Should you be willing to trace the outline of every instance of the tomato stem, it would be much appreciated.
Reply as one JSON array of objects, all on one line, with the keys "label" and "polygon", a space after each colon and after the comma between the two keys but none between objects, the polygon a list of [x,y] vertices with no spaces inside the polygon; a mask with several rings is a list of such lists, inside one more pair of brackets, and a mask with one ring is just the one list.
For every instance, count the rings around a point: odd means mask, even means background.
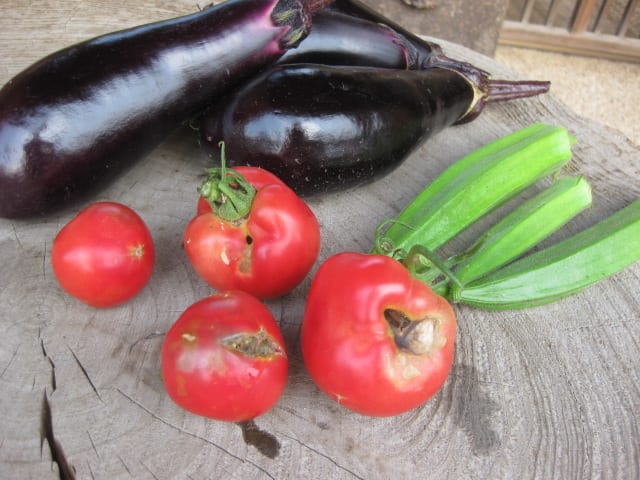
[{"label": "tomato stem", "polygon": [[246,217],[250,212],[252,203],[256,193],[255,189],[241,174],[234,170],[226,168],[225,145],[222,141],[218,144],[221,150],[221,166],[216,168],[206,169],[208,177],[198,189],[198,193],[209,202],[214,213],[224,220],[233,221]]}]

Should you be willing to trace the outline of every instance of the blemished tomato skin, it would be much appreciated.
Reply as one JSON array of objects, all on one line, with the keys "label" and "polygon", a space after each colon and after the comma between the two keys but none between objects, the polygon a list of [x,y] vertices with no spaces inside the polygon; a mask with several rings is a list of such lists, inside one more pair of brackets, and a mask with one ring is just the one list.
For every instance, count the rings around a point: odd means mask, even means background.
[{"label": "blemished tomato skin", "polygon": [[[166,334],[161,351],[161,368],[163,381],[168,394],[175,403],[187,411],[201,416],[218,420],[238,422],[252,419],[264,413],[277,403],[287,384],[288,360],[282,335],[268,308],[258,299],[247,293],[238,291],[227,291],[214,294],[199,301],[187,308]],[[234,350],[230,344],[241,346]],[[238,349],[246,348],[244,353]]]},{"label": "blemished tomato skin", "polygon": [[57,281],[67,293],[92,306],[103,308],[121,304],[129,300],[140,292],[148,282],[153,270],[155,255],[153,239],[146,225],[139,215],[130,208],[122,204],[114,202],[96,202],[83,209],[59,231],[53,242],[51,254],[52,267]]},{"label": "blemished tomato skin", "polygon": [[[284,295],[301,283],[313,266],[318,255],[321,240],[319,224],[314,213],[296,193],[279,180],[275,183],[258,182],[254,185],[257,191],[247,218],[236,221],[227,221],[205,208],[198,207],[203,212],[192,219],[186,227],[183,241],[186,253],[196,272],[213,288],[219,290],[242,290],[264,299],[274,298]],[[252,179],[244,170],[247,180]]]},{"label": "blemished tomato skin", "polygon": [[[397,261],[386,256],[345,252],[332,256],[320,266],[311,284],[302,326],[301,339],[303,359],[308,372],[317,385],[334,400],[353,411],[370,416],[388,416],[400,414],[423,404],[442,387],[452,367],[457,326],[454,311],[445,299],[437,295],[425,284],[412,278],[406,268]],[[406,339],[414,350],[402,348],[385,316],[385,311],[389,317],[406,319],[406,325],[419,328],[405,328]]]}]

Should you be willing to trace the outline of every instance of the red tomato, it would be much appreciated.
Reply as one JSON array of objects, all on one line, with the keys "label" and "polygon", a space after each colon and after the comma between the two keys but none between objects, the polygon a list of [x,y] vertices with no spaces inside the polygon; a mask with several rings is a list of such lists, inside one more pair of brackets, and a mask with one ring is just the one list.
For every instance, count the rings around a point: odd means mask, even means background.
[{"label": "red tomato", "polygon": [[386,256],[351,253],[342,253],[329,258],[319,269],[311,285],[302,327],[301,337],[303,358],[310,375],[320,388],[336,401],[354,411],[371,416],[387,416],[400,414],[424,403],[441,388],[452,367],[456,329],[455,315],[449,303],[423,283],[412,278],[406,268],[399,262]]},{"label": "red tomato", "polygon": [[151,234],[142,219],[127,206],[112,202],[98,202],[87,207],[62,228],[54,240],[51,255],[53,271],[59,283],[66,292],[86,303],[96,307],[108,307],[123,303],[139,293],[147,283],[153,270],[155,252]]},{"label": "red tomato", "polygon": [[[257,190],[248,216],[236,221],[226,221],[210,210],[195,217],[186,228],[184,238],[185,251],[197,273],[212,287],[219,290],[242,290],[261,298],[274,298],[288,293],[302,281],[311,269],[318,255],[320,244],[320,231],[317,219],[305,202],[280,180],[276,182],[264,181],[264,175],[273,175],[261,169],[262,181],[251,182]],[[249,181],[253,175],[247,172],[254,167],[245,167],[242,172]]]},{"label": "red tomato", "polygon": [[169,395],[175,403],[186,410],[201,416],[221,420],[238,422],[255,418],[270,409],[281,396],[286,385],[288,362],[283,339],[279,329],[269,310],[261,301],[247,293],[238,291],[218,292],[188,307],[167,333],[162,346],[161,357],[161,368],[164,385]]},{"label": "red tomato", "polygon": [[[259,190],[270,184],[279,184],[285,186],[287,185],[278,177],[272,173],[264,169],[258,167],[242,166],[233,167],[233,170],[241,174],[246,180],[258,190]],[[213,211],[210,204],[204,197],[199,197],[197,205],[197,214],[207,213]]]}]

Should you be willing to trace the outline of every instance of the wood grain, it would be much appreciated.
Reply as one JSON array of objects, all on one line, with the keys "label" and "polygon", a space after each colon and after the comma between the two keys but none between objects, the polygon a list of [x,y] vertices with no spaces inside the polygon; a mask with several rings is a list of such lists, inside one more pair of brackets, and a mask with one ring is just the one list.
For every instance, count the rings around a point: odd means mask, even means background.
[{"label": "wood grain", "polygon": [[[61,479],[48,444],[54,440],[78,478],[115,479],[239,479],[540,478],[640,478],[640,435],[637,414],[640,404],[640,265],[635,265],[583,293],[551,305],[523,311],[491,312],[456,306],[459,322],[455,366],[442,391],[423,407],[394,418],[367,418],[348,412],[320,393],[306,374],[299,352],[298,335],[309,279],[287,297],[267,303],[282,327],[291,357],[291,377],[283,398],[273,410],[256,420],[257,427],[275,436],[281,447],[273,460],[244,442],[241,427],[200,418],[181,411],[165,395],[159,373],[159,351],[163,334],[187,306],[211,292],[192,270],[181,248],[182,230],[195,211],[195,191],[205,160],[190,130],[179,131],[94,198],[124,202],[140,213],[151,229],[157,248],[157,263],[150,284],[136,299],[120,307],[97,311],[64,295],[56,284],[49,264],[52,238],[77,209],[33,221],[0,221],[0,411],[0,478]],[[577,137],[572,171],[583,173],[594,185],[595,206],[567,227],[562,236],[592,224],[640,195],[640,159],[638,149],[617,132],[578,117],[551,95],[490,107],[472,124],[450,128],[425,144],[391,175],[367,187],[309,201],[321,222],[323,237],[321,260],[341,250],[369,250],[377,223],[397,213],[429,180],[462,155],[500,136],[539,120],[564,125]],[[0,80],[2,84],[32,62],[56,49],[92,35],[195,10],[191,2],[179,1],[101,2],[23,2],[4,0],[0,22]],[[447,53],[473,62],[501,76],[519,78],[490,59],[443,41]],[[51,414],[51,436],[42,429],[45,393]]]}]

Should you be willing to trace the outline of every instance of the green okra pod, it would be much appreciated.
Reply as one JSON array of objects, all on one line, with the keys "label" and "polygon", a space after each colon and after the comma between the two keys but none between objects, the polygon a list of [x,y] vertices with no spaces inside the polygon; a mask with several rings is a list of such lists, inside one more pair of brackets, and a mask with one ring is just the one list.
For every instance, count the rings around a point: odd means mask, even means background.
[{"label": "green okra pod", "polygon": [[550,303],[578,292],[619,271],[640,260],[640,199],[629,205],[591,227],[558,243],[524,257],[461,288],[455,285],[450,289],[449,296],[450,300],[483,308],[500,310],[526,308]]},{"label": "green okra pod", "polygon": [[564,128],[538,123],[496,140],[472,152],[455,163],[442,173],[428,186],[391,222],[383,237],[377,241],[373,251],[393,256],[402,261],[414,245],[420,245],[431,250],[436,250],[473,223],[542,178],[559,171],[571,158],[571,149],[574,139]]},{"label": "green okra pod", "polygon": [[488,230],[462,255],[454,267],[455,275],[460,283],[466,284],[493,271],[518,257],[539,243],[565,224],[576,215],[591,205],[592,199],[590,184],[582,177],[560,177],[549,187],[528,201],[523,203]]}]

